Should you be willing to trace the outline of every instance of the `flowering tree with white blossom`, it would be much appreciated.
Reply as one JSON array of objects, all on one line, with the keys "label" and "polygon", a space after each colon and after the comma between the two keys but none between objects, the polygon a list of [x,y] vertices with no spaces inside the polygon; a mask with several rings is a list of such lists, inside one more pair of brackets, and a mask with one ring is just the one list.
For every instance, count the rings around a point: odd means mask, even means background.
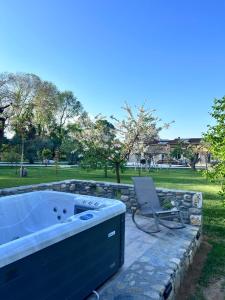
[{"label": "flowering tree with white blossom", "polygon": [[100,115],[97,116],[93,122],[88,116],[81,122],[81,129],[79,133],[79,139],[83,145],[84,161],[87,164],[96,166],[99,164],[104,166],[105,176],[107,176],[107,169],[110,164],[115,171],[117,182],[120,183],[120,176],[121,170],[126,162],[129,160],[129,156],[133,153],[140,153],[141,156],[146,150],[154,139],[158,138],[158,134],[163,127],[168,126],[167,124],[160,126],[157,125],[161,120],[154,116],[154,110],[148,110],[143,106],[137,107],[134,112],[129,105],[125,104],[122,108],[126,115],[124,119],[120,120],[113,116],[111,118],[112,123],[107,121],[105,118]]},{"label": "flowering tree with white blossom", "polygon": [[135,111],[126,103],[122,108],[126,115],[126,116],[123,120],[119,120],[113,116],[111,117],[114,121],[114,125],[116,132],[117,136],[114,140],[112,151],[113,152],[109,159],[114,166],[116,174],[117,182],[120,183],[120,171],[125,162],[128,161],[129,157],[132,153],[138,153],[140,156],[145,153],[151,142],[158,137],[159,132],[165,127],[169,127],[169,124],[164,124],[161,126],[157,125],[161,120],[154,115],[155,110],[150,110],[145,108],[144,105],[137,107]]}]

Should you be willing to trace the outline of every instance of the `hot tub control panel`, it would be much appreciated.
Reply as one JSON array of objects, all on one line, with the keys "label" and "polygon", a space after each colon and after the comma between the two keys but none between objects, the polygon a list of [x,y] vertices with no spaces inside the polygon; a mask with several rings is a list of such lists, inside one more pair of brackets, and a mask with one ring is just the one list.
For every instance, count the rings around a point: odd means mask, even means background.
[{"label": "hot tub control panel", "polygon": [[88,199],[84,199],[82,200],[78,199],[80,200],[78,206],[82,206],[87,207],[90,209],[90,208],[95,209],[101,207],[102,205],[100,202],[95,200],[94,202],[92,199],[92,201]]},{"label": "hot tub control panel", "polygon": [[77,214],[83,212],[87,210],[98,210],[105,206],[102,202],[95,199],[89,199],[89,197],[83,199],[84,196],[83,196],[79,199],[80,198],[76,198],[76,203],[74,209],[74,214]]}]

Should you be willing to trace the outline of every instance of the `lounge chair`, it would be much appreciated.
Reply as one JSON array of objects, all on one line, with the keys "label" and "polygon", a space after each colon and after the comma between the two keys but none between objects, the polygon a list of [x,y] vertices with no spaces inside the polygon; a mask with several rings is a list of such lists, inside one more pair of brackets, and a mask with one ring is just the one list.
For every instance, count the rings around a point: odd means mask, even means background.
[{"label": "lounge chair", "polygon": [[[165,210],[161,207],[160,203],[153,181],[150,177],[133,177],[134,189],[135,189],[138,206],[132,209],[132,217],[133,221],[138,228],[147,233],[155,233],[160,231],[159,225],[163,226],[170,229],[180,229],[185,227],[182,216],[181,212],[177,208],[173,208],[169,210]],[[135,219],[135,215],[138,209],[143,216],[153,217],[155,222],[155,230],[151,231],[147,231],[140,226]],[[173,218],[177,217],[180,222],[173,226],[168,225],[168,222],[162,221],[161,219],[166,218],[167,220],[172,217]]]}]

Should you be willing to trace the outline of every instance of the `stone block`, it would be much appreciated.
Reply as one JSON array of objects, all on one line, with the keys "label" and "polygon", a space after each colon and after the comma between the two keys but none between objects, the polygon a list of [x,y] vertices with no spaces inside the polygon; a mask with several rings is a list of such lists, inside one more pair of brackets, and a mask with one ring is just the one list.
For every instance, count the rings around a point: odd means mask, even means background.
[{"label": "stone block", "polygon": [[75,191],[76,187],[75,183],[71,183],[73,184],[70,184],[69,190],[72,192],[73,191]]},{"label": "stone block", "polygon": [[195,193],[192,198],[192,203],[193,207],[200,208],[202,208],[202,194],[200,193]]},{"label": "stone block", "polygon": [[189,211],[190,215],[201,215],[202,212],[201,209],[197,208],[192,208],[194,207],[190,208],[189,207]]},{"label": "stone block", "polygon": [[183,203],[182,203],[184,207],[188,207],[188,208],[192,207],[192,203],[191,202],[183,201]]},{"label": "stone block", "polygon": [[121,189],[121,194],[124,195],[129,195],[129,190],[127,189]]},{"label": "stone block", "polygon": [[104,192],[104,190],[101,186],[97,186],[96,190],[99,194],[100,193]]},{"label": "stone block", "polygon": [[157,195],[160,197],[164,197],[165,195],[165,193],[159,192],[157,192]]},{"label": "stone block", "polygon": [[176,192],[176,196],[180,196],[183,197],[183,193],[181,192]]},{"label": "stone block", "polygon": [[202,216],[200,215],[190,215],[190,221],[191,225],[197,226],[201,226],[202,220]]},{"label": "stone block", "polygon": [[169,261],[177,265],[178,267],[180,264],[180,259],[177,258],[173,258]]},{"label": "stone block", "polygon": [[175,295],[177,293],[180,287],[181,283],[181,275],[179,270],[176,275],[176,277],[174,283],[174,287]]},{"label": "stone block", "polygon": [[193,259],[194,253],[192,249],[189,254],[189,261],[191,265],[193,263]]},{"label": "stone block", "polygon": [[66,183],[65,185],[64,183],[60,185],[60,189],[62,190],[66,190]]},{"label": "stone block", "polygon": [[185,199],[186,201],[191,200],[191,195],[187,194],[186,193],[183,197],[184,201]]}]

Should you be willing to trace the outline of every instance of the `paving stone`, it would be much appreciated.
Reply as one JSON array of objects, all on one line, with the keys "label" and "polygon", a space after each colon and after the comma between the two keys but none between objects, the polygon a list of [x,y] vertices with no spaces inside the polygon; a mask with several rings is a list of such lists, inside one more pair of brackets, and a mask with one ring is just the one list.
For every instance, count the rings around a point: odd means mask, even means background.
[{"label": "paving stone", "polygon": [[[114,296],[113,300],[117,297],[133,297],[133,299],[144,299],[143,295],[149,299],[162,299],[162,295],[166,285],[172,280],[177,290],[183,277],[185,270],[185,257],[187,251],[193,251],[192,247],[196,247],[196,243],[191,241],[195,240],[195,230],[190,226],[182,230],[173,230],[163,229],[156,238],[145,234],[143,232],[137,231],[128,218],[127,225],[127,232],[129,240],[128,247],[133,254],[132,249],[136,255],[134,258],[133,263],[130,260],[130,265],[127,265],[111,282],[111,291],[114,290]],[[107,299],[107,289],[109,288],[103,286],[101,290],[101,296],[103,299]],[[145,247],[136,247],[140,250],[139,254],[134,243],[138,244],[138,240],[140,241],[141,245],[146,245],[146,250],[143,252],[140,251]],[[172,291],[169,299],[174,299],[174,294]],[[143,221],[143,217],[138,217],[139,219]],[[138,238],[139,235],[144,240]],[[120,292],[117,294],[116,290]]]}]

